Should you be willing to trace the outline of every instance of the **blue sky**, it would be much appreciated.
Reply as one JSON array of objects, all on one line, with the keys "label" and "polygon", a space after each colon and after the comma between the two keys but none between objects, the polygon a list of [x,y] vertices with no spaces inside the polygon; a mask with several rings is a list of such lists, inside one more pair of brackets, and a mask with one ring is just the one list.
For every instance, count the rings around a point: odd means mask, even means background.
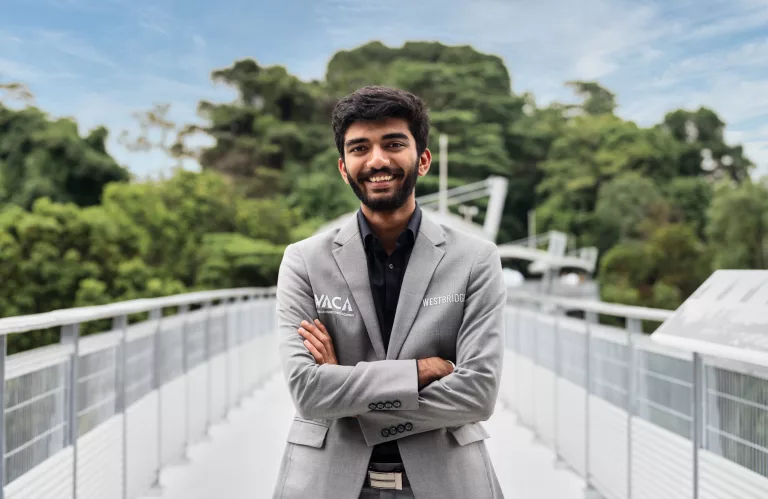
[{"label": "blue sky", "polygon": [[563,83],[570,79],[596,79],[618,95],[619,115],[647,126],[659,121],[670,109],[710,106],[728,123],[726,140],[745,145],[750,158],[759,164],[761,173],[768,174],[768,0],[543,0],[535,3],[516,0],[422,0],[416,4],[360,0],[289,0],[269,3],[243,0],[0,0],[0,81],[23,81],[30,86],[40,106],[55,116],[75,116],[83,132],[102,123],[111,129],[110,150],[116,158],[140,176],[155,175],[167,169],[168,162],[158,154],[129,153],[114,142],[120,130],[136,130],[132,113],[158,102],[172,102],[172,118],[185,123],[196,121],[195,108],[200,98],[226,102],[234,96],[232,90],[211,84],[210,71],[227,66],[240,57],[252,57],[262,65],[281,64],[303,79],[323,78],[328,59],[336,50],[353,48],[373,39],[395,47],[407,40],[436,40],[449,44],[472,44],[476,49],[502,56],[512,73],[514,92],[532,91],[541,105],[554,100],[573,100]]}]

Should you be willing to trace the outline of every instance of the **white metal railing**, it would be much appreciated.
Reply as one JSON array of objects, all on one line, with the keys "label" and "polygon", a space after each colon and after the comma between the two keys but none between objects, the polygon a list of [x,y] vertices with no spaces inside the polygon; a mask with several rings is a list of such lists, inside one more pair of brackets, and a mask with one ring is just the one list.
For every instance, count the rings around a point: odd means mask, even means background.
[{"label": "white metal railing", "polygon": [[[511,292],[506,311],[505,365],[500,398],[516,412],[523,424],[533,429],[539,439],[554,450],[559,458],[584,477],[589,491],[610,499],[703,498],[759,499],[768,498],[768,366],[738,363],[710,356],[697,355],[658,344],[642,333],[643,321],[661,322],[673,312]],[[598,314],[624,319],[625,329],[598,324]]]},{"label": "white metal railing", "polygon": [[[0,319],[0,369],[3,409],[0,413],[4,458],[0,462],[4,487],[0,488],[0,499],[133,499],[159,487],[159,472],[166,466],[185,460],[188,446],[206,438],[210,426],[222,421],[266,376],[278,368],[275,351],[276,332],[274,289],[247,288],[183,294],[164,298],[135,300],[101,306],[70,309],[29,316]],[[7,335],[49,328],[61,328],[61,343],[6,357]],[[111,319],[112,327],[106,332],[81,337],[81,325],[100,319]],[[129,325],[129,317],[148,311],[149,318]],[[176,314],[164,313],[176,307]]]}]

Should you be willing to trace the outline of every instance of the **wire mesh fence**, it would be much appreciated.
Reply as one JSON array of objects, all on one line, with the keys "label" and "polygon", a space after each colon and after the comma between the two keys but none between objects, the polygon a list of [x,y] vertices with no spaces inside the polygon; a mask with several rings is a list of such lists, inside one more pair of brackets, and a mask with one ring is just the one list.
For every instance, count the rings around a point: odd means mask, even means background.
[{"label": "wire mesh fence", "polygon": [[[3,358],[6,367],[3,388],[5,441],[3,464],[4,488],[0,497],[79,498],[134,498],[156,483],[161,467],[184,457],[186,447],[204,437],[208,427],[220,419],[254,389],[257,383],[277,366],[273,362],[246,370],[239,362],[244,359],[256,362],[260,349],[275,347],[269,343],[274,331],[274,290],[251,289],[200,295],[172,297],[183,304],[176,315],[163,316],[164,300],[145,300],[144,308],[152,312],[146,320],[125,327],[125,314],[114,315],[113,329],[99,334],[71,338],[78,325],[68,325],[60,345]],[[41,487],[41,480],[56,481],[63,476],[69,476],[60,487]],[[189,312],[188,304],[200,304],[198,309]]]},{"label": "wire mesh fence", "polygon": [[[585,477],[589,485],[606,497],[626,498],[656,494],[660,497],[696,497],[699,488],[714,497],[768,498],[768,366],[749,365],[715,358],[704,358],[697,364],[690,353],[656,345],[638,332],[625,329],[597,324],[595,316],[565,316],[558,308],[511,301],[506,312],[506,364],[515,370],[506,399],[519,414],[522,423],[530,426],[546,444],[549,440],[540,421],[532,421],[530,407],[552,407],[557,414],[555,440],[552,445],[562,459]],[[519,377],[529,377],[530,366],[551,372],[559,382],[529,386]]]}]

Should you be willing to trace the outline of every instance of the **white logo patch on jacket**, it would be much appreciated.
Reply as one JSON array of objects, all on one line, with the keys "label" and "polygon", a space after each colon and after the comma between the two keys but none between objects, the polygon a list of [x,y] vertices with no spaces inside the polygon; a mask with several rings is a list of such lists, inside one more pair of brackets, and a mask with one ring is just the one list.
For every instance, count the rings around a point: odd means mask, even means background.
[{"label": "white logo patch on jacket", "polygon": [[424,298],[423,301],[423,305],[424,307],[436,305],[440,304],[453,303],[460,303],[465,301],[465,294],[461,293],[462,294],[450,294],[441,296]]},{"label": "white logo patch on jacket", "polygon": [[337,296],[332,296],[323,294],[319,295],[315,294],[314,297],[318,313],[330,313],[350,317],[354,316],[352,307],[348,297],[344,298]]}]

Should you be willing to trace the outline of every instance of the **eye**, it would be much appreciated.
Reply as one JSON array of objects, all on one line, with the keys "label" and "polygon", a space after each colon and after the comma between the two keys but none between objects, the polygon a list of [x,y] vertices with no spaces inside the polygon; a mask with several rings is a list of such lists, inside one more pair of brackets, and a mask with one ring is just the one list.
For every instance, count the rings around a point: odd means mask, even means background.
[{"label": "eye", "polygon": [[350,152],[358,152],[365,148],[363,147],[365,146],[357,146],[350,149]]},{"label": "eye", "polygon": [[404,146],[406,145],[400,142],[389,143],[390,146],[402,147],[406,147]]}]

